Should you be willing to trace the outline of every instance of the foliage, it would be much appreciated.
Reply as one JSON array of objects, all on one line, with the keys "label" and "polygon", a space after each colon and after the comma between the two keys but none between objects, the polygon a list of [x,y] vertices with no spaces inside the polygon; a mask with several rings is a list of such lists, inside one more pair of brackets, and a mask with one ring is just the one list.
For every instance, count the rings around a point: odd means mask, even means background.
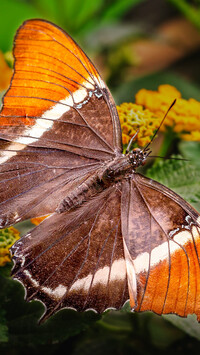
[{"label": "foliage", "polygon": [[24,296],[24,289],[18,282],[11,280],[9,276],[11,268],[11,264],[4,268],[0,268],[0,287],[1,291],[0,298],[0,313],[2,316],[0,319],[0,338],[19,346],[25,343],[28,345],[33,344],[51,344],[54,342],[62,341],[90,326],[94,321],[98,320],[100,316],[92,312],[87,312],[80,314],[71,310],[58,314],[48,322],[40,326],[38,324],[38,320],[41,316],[43,312],[43,307],[41,303],[35,302],[27,303],[23,300]]},{"label": "foliage", "polygon": [[185,17],[189,20],[200,30],[200,2],[197,0],[197,1],[183,0],[167,0],[170,2],[179,10],[183,13]]},{"label": "foliage", "polygon": [[181,92],[183,98],[187,99],[192,98],[199,100],[200,96],[200,87],[189,81],[185,79],[179,75],[168,70],[163,72],[158,72],[145,76],[130,80],[129,82],[121,84],[119,88],[114,92],[114,96],[115,100],[118,104],[122,102],[133,102],[135,96],[138,91],[142,88],[149,90],[157,90],[158,86],[166,83],[175,87]]},{"label": "foliage", "polygon": [[[193,161],[176,160],[176,158],[181,158],[181,156],[173,156],[168,160],[160,160],[154,164],[151,168],[149,168],[146,175],[151,178],[158,181],[164,185],[170,188],[190,203],[200,212],[200,166]],[[200,156],[200,145],[196,142],[195,144],[198,148],[198,153]]]},{"label": "foliage", "polygon": [[118,22],[127,11],[142,0],[111,0],[107,1],[103,0],[97,0],[93,1],[89,0],[64,0],[60,1],[54,0],[0,0],[0,49],[4,52],[12,49],[13,38],[17,28],[26,20],[32,18],[38,18],[47,19],[59,25],[70,33],[70,34],[80,38],[90,32],[107,24]]}]

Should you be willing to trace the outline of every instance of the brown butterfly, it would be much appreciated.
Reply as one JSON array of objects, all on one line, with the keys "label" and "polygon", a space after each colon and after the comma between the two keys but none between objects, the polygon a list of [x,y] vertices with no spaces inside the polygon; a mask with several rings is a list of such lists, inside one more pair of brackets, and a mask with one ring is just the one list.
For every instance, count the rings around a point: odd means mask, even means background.
[{"label": "brown butterfly", "polygon": [[135,149],[124,155],[122,151],[121,129],[117,112],[112,96],[93,64],[70,36],[61,29],[47,21],[39,20],[28,20],[19,29],[15,37],[14,52],[15,61],[14,72],[10,87],[4,98],[0,119],[0,227],[4,228],[26,219],[51,214],[42,223],[17,242],[12,248],[14,262],[13,277],[24,285],[27,300],[36,299],[41,301],[45,306],[44,320],[62,308],[73,308],[79,311],[90,309],[101,312],[108,308],[120,308],[129,298],[131,307],[136,311],[151,310],[159,314],[175,313],[183,317],[190,313],[195,313],[200,321],[200,216],[191,206],[175,193],[162,185],[137,173],[136,168],[144,163],[148,155],[148,150]]}]

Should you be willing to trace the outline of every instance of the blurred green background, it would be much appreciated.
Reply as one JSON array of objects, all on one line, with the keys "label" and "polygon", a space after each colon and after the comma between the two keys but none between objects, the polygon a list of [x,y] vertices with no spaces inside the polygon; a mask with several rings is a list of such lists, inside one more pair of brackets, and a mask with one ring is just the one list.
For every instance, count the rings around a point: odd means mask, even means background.
[{"label": "blurred green background", "polygon": [[[11,52],[14,34],[23,21],[29,18],[43,18],[54,22],[70,33],[73,38],[78,42],[95,63],[111,90],[117,103],[128,101],[134,102],[134,95],[141,88],[156,90],[159,84],[171,84],[181,91],[183,97],[187,99],[192,97],[200,101],[200,1],[178,0],[27,0],[0,0],[0,50],[3,54],[0,62],[5,59],[8,65],[12,66]],[[192,315],[185,320],[173,315],[159,317],[151,313],[134,314],[128,311],[128,305],[121,311],[107,313],[102,316],[89,312],[79,314],[73,311],[65,310],[57,314],[44,324],[39,327],[36,322],[43,312],[43,306],[37,302],[25,303],[23,299],[24,293],[23,287],[18,283],[11,280],[9,276],[11,265],[0,269],[0,353],[4,355],[33,354],[55,354],[59,353],[74,354],[155,354],[159,353],[166,354],[200,353],[200,326]],[[200,149],[199,144],[183,142],[180,148],[181,153],[191,156],[196,162],[192,169],[199,173],[199,157]],[[1,97],[8,86],[11,69],[3,64],[0,68]],[[165,165],[165,173],[158,179],[171,187],[173,170],[171,166]],[[184,162],[180,162],[179,167],[182,174],[188,170]],[[8,72],[8,78],[3,81],[5,74],[5,67]],[[149,175],[156,175],[154,168]]]}]

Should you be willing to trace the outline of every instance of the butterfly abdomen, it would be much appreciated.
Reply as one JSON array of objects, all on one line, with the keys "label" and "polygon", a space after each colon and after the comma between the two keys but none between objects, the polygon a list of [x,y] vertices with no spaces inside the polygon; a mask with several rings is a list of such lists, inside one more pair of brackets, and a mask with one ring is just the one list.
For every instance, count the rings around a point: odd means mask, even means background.
[{"label": "butterfly abdomen", "polygon": [[65,197],[57,208],[56,212],[60,213],[71,210],[80,206],[107,188],[114,183],[120,180],[128,173],[132,172],[132,166],[127,156],[122,155],[116,159],[106,164],[98,171],[88,178],[72,191]]},{"label": "butterfly abdomen", "polygon": [[71,191],[69,195],[65,197],[58,207],[56,211],[56,212],[60,213],[71,210],[80,206],[84,203],[91,199],[92,197],[96,196],[99,192],[103,191],[105,187],[103,183],[99,177],[97,173],[95,173],[95,174],[91,176],[72,191]]}]

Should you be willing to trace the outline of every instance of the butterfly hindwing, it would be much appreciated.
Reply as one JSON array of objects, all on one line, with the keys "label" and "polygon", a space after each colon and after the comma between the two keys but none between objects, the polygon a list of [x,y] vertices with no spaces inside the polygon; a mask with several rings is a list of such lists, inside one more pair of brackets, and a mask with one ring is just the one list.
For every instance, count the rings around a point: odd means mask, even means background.
[{"label": "butterfly hindwing", "polygon": [[39,299],[46,305],[46,313],[43,319],[47,318],[61,308],[68,307],[81,311],[91,308],[99,312],[111,307],[120,308],[128,298],[126,271],[121,230],[121,188],[119,184],[117,186],[111,187],[81,207],[73,211],[60,214],[54,213],[27,235],[17,242],[11,249],[14,254],[15,266],[13,270],[14,277],[23,283],[26,289],[27,299]]},{"label": "butterfly hindwing", "polygon": [[199,307],[200,299],[200,233],[199,214],[186,202],[181,197],[162,185],[150,179],[148,179],[138,174],[133,174],[133,178],[128,181],[123,185],[122,198],[122,231],[125,242],[133,263],[136,274],[137,284],[137,305],[134,310],[139,311],[151,310],[158,314],[175,313],[181,316],[186,316],[195,312],[199,321],[200,319],[200,311]]}]

